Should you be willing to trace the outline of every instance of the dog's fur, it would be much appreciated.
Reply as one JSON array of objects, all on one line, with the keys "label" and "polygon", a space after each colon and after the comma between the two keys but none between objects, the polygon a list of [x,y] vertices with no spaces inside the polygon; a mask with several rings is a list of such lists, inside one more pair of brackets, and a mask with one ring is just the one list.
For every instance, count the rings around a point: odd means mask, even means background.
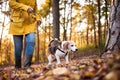
[{"label": "dog's fur", "polygon": [[48,49],[47,54],[46,54],[49,62],[48,65],[51,65],[53,60],[56,59],[57,61],[58,66],[60,63],[61,65],[60,57],[65,57],[66,63],[67,64],[69,64],[69,58],[68,60],[69,56],[68,57],[70,51],[71,52],[76,52],[78,50],[75,44],[75,42],[71,41],[65,41],[61,42],[57,40],[54,40],[50,41],[50,42],[48,46]]}]

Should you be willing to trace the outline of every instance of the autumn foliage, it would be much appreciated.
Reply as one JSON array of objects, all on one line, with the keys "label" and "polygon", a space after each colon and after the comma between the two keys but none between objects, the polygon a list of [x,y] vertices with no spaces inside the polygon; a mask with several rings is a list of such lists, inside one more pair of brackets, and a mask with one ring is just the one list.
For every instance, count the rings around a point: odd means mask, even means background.
[{"label": "autumn foliage", "polygon": [[27,71],[23,69],[17,70],[15,70],[12,66],[8,67],[6,67],[0,68],[0,79],[3,80],[120,80],[120,76],[119,78],[120,72],[120,55],[118,54],[107,54],[103,55],[103,58],[100,58],[96,55],[87,56],[81,57],[82,56],[77,56],[76,59],[71,60],[71,64],[69,65],[65,65],[65,63],[63,59],[62,62],[63,63],[61,67],[59,67],[55,64],[56,62],[50,67],[48,69],[47,63],[40,64],[36,65],[32,65],[33,71]]}]

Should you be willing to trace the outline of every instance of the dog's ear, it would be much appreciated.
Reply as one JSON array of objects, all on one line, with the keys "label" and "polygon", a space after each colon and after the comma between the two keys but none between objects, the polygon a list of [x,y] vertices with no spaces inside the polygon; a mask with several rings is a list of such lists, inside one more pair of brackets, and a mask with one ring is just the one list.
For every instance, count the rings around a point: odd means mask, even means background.
[{"label": "dog's ear", "polygon": [[69,50],[69,42],[65,42],[63,45],[63,49],[67,50],[68,48]]}]

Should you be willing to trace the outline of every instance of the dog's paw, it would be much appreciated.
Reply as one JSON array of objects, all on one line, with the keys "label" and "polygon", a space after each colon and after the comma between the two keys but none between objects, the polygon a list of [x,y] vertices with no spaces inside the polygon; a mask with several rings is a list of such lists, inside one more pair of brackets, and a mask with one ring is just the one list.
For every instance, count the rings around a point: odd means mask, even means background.
[{"label": "dog's paw", "polygon": [[52,65],[47,65],[46,68],[48,69],[52,69]]},{"label": "dog's paw", "polygon": [[66,64],[65,67],[68,68],[70,67],[70,64]]}]

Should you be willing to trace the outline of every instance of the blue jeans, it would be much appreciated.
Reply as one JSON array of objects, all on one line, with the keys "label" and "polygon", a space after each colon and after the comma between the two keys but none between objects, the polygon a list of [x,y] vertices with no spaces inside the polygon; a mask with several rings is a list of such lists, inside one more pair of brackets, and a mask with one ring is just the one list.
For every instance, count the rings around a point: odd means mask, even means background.
[{"label": "blue jeans", "polygon": [[[16,51],[14,51],[15,59],[21,59],[21,57],[23,46],[23,35],[13,35],[14,46],[14,50]],[[25,37],[26,44],[25,47],[25,55],[33,55],[35,43],[35,33],[28,33],[30,34],[26,34]]]}]

